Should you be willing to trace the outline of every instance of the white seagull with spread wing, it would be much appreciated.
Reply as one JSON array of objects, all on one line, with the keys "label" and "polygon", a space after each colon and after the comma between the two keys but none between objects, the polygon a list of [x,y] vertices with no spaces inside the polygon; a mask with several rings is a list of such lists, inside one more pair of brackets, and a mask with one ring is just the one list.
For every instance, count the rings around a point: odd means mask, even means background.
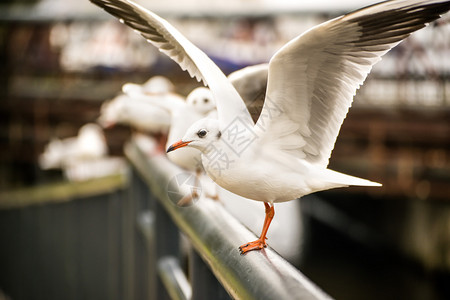
[{"label": "white seagull with spread wing", "polygon": [[370,6],[318,25],[287,43],[270,59],[265,102],[259,119],[255,124],[239,94],[224,74],[208,56],[189,41],[167,21],[131,1],[121,0],[91,0],[135,30],[175,61],[192,76],[208,85],[216,101],[219,120],[205,119],[193,124],[181,140],[170,147],[168,152],[186,146],[202,150],[202,163],[208,175],[223,188],[247,198],[264,202],[266,209],[266,217],[260,239],[240,246],[241,253],[265,247],[267,230],[274,215],[274,203],[287,201],[321,190],[352,185],[375,186],[379,184],[333,171],[326,168],[341,126],[351,105],[356,91],[364,81],[373,66],[388,51],[413,32],[425,26],[450,9],[450,1],[393,0]]}]

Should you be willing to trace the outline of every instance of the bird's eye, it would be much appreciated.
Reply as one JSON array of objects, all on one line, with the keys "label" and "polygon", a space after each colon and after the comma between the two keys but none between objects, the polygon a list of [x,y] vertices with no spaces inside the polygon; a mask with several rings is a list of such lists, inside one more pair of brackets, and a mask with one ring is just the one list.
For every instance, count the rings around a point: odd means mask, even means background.
[{"label": "bird's eye", "polygon": [[208,98],[204,98],[203,102],[204,100],[204,103],[208,103],[209,101],[209,99]]},{"label": "bird's eye", "polygon": [[198,137],[203,138],[206,136],[207,132],[207,130],[203,129],[199,130],[197,133]]}]

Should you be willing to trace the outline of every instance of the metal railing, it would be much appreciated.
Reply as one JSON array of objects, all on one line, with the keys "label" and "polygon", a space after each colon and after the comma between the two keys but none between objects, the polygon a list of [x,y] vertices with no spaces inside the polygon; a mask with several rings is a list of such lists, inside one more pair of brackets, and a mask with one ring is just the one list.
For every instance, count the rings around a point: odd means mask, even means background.
[{"label": "metal railing", "polygon": [[166,159],[165,154],[148,156],[138,139],[134,139],[125,146],[125,152],[132,166],[128,176],[114,176],[84,182],[54,184],[11,192],[0,192],[0,289],[13,299],[125,299],[129,300],[154,299],[326,299],[330,298],[295,268],[269,248],[241,255],[237,246],[256,237],[227,212],[219,202],[203,198],[190,207],[180,207],[170,200],[167,191],[171,189],[171,179],[182,171]]},{"label": "metal railing", "polygon": [[138,242],[133,233],[135,229],[135,219],[132,213],[133,202],[130,193],[128,178],[124,174],[82,182],[74,183],[65,182],[0,192],[0,289],[13,300],[30,299],[42,300],[55,299],[106,299],[110,300],[139,299],[127,296],[135,294],[136,286],[129,278],[135,278],[131,262],[142,257],[137,258],[136,251],[131,251],[129,246]]},{"label": "metal railing", "polygon": [[[162,155],[148,157],[135,141],[128,144],[125,149],[126,155],[145,183],[141,188],[147,187],[154,201],[152,210],[139,218],[142,228],[146,228],[153,264],[158,266],[159,279],[162,285],[155,284],[154,290],[164,288],[172,299],[229,299],[230,296],[237,299],[328,299],[329,297],[295,268],[269,248],[241,255],[237,246],[249,240],[255,239],[255,235],[248,230],[228,213],[221,204],[209,199],[203,199],[188,207],[180,207],[170,200],[167,191],[173,189],[171,179],[180,173],[180,169],[171,163]],[[183,254],[178,243],[180,232],[187,237],[188,259],[188,280],[182,267]],[[155,299],[162,299],[165,291],[158,291]]]}]

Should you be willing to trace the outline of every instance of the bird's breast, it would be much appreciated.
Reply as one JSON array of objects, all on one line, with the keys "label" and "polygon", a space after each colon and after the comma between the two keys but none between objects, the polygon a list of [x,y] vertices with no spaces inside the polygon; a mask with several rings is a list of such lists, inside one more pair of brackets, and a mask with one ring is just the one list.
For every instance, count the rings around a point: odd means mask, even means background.
[{"label": "bird's breast", "polygon": [[203,161],[203,165],[210,178],[223,188],[231,192],[246,198],[258,201],[271,202],[282,202],[295,199],[304,195],[303,183],[298,180],[298,176],[282,172],[277,172],[276,169],[269,165],[263,165],[256,163],[247,163],[244,161],[238,161],[235,163],[228,162],[228,164],[208,164]]}]

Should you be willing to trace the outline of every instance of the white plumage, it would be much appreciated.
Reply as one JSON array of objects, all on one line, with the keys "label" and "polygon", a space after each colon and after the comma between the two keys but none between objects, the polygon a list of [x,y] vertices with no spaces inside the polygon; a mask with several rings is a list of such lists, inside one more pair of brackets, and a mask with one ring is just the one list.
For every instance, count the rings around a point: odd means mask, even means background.
[{"label": "white plumage", "polygon": [[218,120],[201,120],[192,125],[181,141],[172,145],[168,152],[188,145],[202,151],[202,162],[207,174],[223,188],[247,198],[264,202],[266,207],[266,218],[261,236],[257,241],[239,247],[244,252],[265,247],[266,233],[274,214],[273,203],[291,200],[316,191],[351,185],[363,185],[374,186],[378,184],[327,169],[328,161],[342,123],[352,102],[356,90],[363,82],[374,64],[388,51],[411,33],[423,27],[450,9],[450,1],[432,1],[396,0],[380,3],[334,19],[314,27],[286,44],[270,59],[266,97],[261,115],[255,125],[239,94],[219,68],[202,52],[166,21],[153,13],[130,1],[122,0],[91,0],[139,32],[150,42],[175,61],[192,76],[208,85],[216,100]]},{"label": "white plumage", "polygon": [[[204,87],[200,87],[195,89],[187,96],[186,100],[181,97],[174,94],[170,97],[161,98],[160,96],[139,94],[134,94],[134,99],[142,101],[158,110],[163,110],[165,114],[169,114],[170,120],[166,148],[179,139],[179,137],[185,134],[187,130],[193,123],[214,113],[215,111],[215,102],[209,89]],[[169,159],[180,167],[190,171],[197,171],[202,169],[200,151],[193,148],[186,148],[178,152],[168,153]]]},{"label": "white plumage", "polygon": [[[113,99],[105,102],[101,108],[101,114],[98,121],[103,127],[110,127],[116,124],[125,124],[142,131],[154,134],[160,133],[167,134],[170,124],[170,115],[166,110],[152,104],[147,101],[145,96],[138,93],[134,93],[130,95],[126,94],[120,94]],[[173,98],[172,94],[167,95],[161,95],[157,96],[160,101],[165,101],[165,98]]]},{"label": "white plumage", "polygon": [[45,170],[52,169],[61,169],[65,177],[70,181],[82,181],[107,176],[113,174],[125,173],[127,166],[125,160],[119,157],[111,157],[107,156],[108,152],[107,146],[102,129],[97,124],[89,123],[84,125],[80,128],[77,136],[63,139],[54,139],[49,142],[44,151],[39,158],[39,164],[41,168]]},{"label": "white plumage", "polygon": [[136,93],[154,95],[162,95],[174,92],[174,86],[172,82],[167,78],[163,76],[153,76],[144,83],[143,84],[127,83],[123,85],[122,90],[125,93],[129,94]]},{"label": "white plumage", "polygon": [[63,168],[71,163],[76,163],[82,161],[90,161],[106,156],[108,151],[104,135],[102,130],[97,124],[89,123],[84,125],[80,128],[77,136],[64,139],[52,139],[47,145],[39,158],[39,164],[42,169],[54,169]]}]

